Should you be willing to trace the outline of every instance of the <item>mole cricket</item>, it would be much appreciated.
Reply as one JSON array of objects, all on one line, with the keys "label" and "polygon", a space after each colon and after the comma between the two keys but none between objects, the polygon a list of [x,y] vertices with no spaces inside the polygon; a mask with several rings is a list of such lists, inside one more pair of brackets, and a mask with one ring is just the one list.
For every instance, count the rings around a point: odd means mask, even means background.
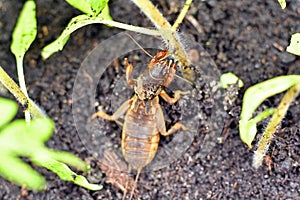
[{"label": "mole cricket", "polygon": [[[141,170],[153,160],[157,152],[160,135],[167,136],[172,134],[181,129],[186,131],[189,129],[179,122],[175,123],[168,131],[166,129],[163,111],[159,103],[159,96],[161,97],[170,104],[176,103],[179,99],[181,95],[189,94],[189,91],[184,91],[176,90],[174,93],[174,97],[170,97],[166,92],[164,88],[170,85],[174,78],[178,64],[167,50],[162,50],[153,57],[147,67],[136,79],[131,78],[133,67],[125,57],[126,75],[126,80],[129,87],[133,88],[135,93],[132,98],[126,101],[111,115],[109,115],[102,111],[99,111],[92,116],[92,118],[96,118],[96,117],[122,124],[122,141],[121,147],[124,158],[129,165],[129,169],[137,170],[137,173],[134,186],[136,188],[136,183],[140,174]],[[125,114],[124,123],[119,122],[118,119]],[[130,199],[132,199],[134,188],[132,188]],[[126,189],[122,199],[126,199]]]}]

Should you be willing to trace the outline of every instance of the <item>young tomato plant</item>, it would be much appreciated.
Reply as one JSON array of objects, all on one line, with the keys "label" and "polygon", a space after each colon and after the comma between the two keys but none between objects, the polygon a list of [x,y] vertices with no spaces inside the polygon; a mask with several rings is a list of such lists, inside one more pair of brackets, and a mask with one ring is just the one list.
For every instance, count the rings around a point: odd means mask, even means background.
[{"label": "young tomato plant", "polygon": [[[239,126],[240,136],[243,142],[245,142],[250,148],[252,142],[256,135],[257,131],[256,127],[258,122],[271,115],[272,115],[271,119],[259,141],[257,149],[254,154],[253,161],[253,167],[258,168],[262,164],[263,158],[267,151],[275,132],[285,115],[290,105],[295,98],[299,95],[300,91],[300,75],[288,75],[286,76],[280,76],[257,84],[251,87],[246,91],[243,99],[243,103]],[[276,94],[283,92],[283,91],[288,90],[282,99],[278,107],[274,109],[272,108],[268,109],[264,111],[255,117],[251,118],[253,113],[264,100]],[[296,33],[292,35],[290,46],[287,47],[287,52],[297,55],[300,55],[300,33]],[[284,10],[286,6],[286,0],[278,0],[278,1],[281,6]]]},{"label": "young tomato plant", "polygon": [[[35,38],[37,34],[36,8],[35,2],[33,0],[30,0],[26,1],[20,14],[12,36],[11,50],[13,54],[14,54],[16,59],[19,82],[20,87],[23,93],[28,97],[25,81],[24,75],[23,64],[23,59],[26,52]],[[28,111],[25,111],[25,118],[28,123],[29,123],[30,119],[30,115]]]},{"label": "young tomato plant", "polygon": [[90,184],[83,176],[75,174],[67,165],[73,166],[73,167],[83,171],[87,171],[88,167],[86,163],[79,158],[67,152],[51,150],[47,148],[44,144],[51,136],[54,128],[54,124],[50,118],[42,118],[31,120],[30,124],[28,124],[23,120],[16,120],[10,123],[9,123],[14,117],[17,111],[17,104],[10,100],[0,98],[0,111],[1,115],[0,122],[0,144],[1,148],[0,157],[0,175],[10,181],[21,186],[25,186],[29,189],[36,190],[41,190],[46,188],[46,180],[19,157],[26,157],[30,159],[33,164],[46,168],[54,172],[63,180],[74,182],[76,184],[91,190],[98,190],[102,188],[102,185]]},{"label": "young tomato plant", "polygon": [[[264,156],[268,149],[270,143],[273,137],[276,130],[286,113],[292,101],[299,95],[300,91],[300,75],[289,75],[285,76],[280,76],[257,84],[247,89],[244,96],[243,101],[242,109],[239,126],[241,140],[246,143],[249,147],[253,146],[251,144],[254,139],[256,135],[257,131],[256,127],[258,122],[271,115],[272,117],[258,144],[258,148],[254,155],[253,162],[253,167],[258,168],[261,164]],[[269,109],[252,118],[254,112],[262,102],[273,95],[281,93],[286,90],[288,90],[282,99],[279,105],[276,109]]]},{"label": "young tomato plant", "polygon": [[[23,70],[23,59],[26,52],[36,37],[36,28],[35,3],[31,0],[26,1],[18,19],[16,26],[13,33],[13,40],[11,46],[11,50],[16,57],[18,74],[20,87],[12,80],[0,66],[0,83],[10,91],[23,106],[25,110],[26,123],[24,120],[19,120],[9,123],[13,118],[17,111],[17,106],[15,103],[5,99],[0,99],[0,111],[1,115],[0,122],[0,144],[1,148],[0,157],[0,175],[9,180],[17,184],[33,190],[40,190],[45,188],[45,181],[43,177],[35,171],[27,164],[20,159],[20,157],[27,157],[31,160],[33,164],[49,169],[58,175],[62,180],[71,181],[76,184],[91,190],[98,190],[102,188],[102,185],[91,184],[82,176],[78,175],[69,168],[66,164],[83,171],[87,171],[89,166],[78,157],[67,152],[55,151],[47,148],[44,144],[50,137],[54,129],[54,125],[51,119],[46,118],[46,114],[29,98],[27,93],[26,88]],[[31,116],[36,119],[30,121]]]},{"label": "young tomato plant", "polygon": [[237,83],[239,88],[243,87],[244,85],[243,81],[240,79],[234,74],[230,72],[226,73],[225,73],[221,75],[220,80],[220,81],[222,88],[227,89],[230,85],[235,84]]}]

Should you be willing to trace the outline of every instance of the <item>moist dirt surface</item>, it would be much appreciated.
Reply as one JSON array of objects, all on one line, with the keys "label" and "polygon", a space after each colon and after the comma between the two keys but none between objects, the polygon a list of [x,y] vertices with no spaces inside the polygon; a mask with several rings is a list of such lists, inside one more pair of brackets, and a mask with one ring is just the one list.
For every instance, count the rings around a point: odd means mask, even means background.
[{"label": "moist dirt surface", "polygon": [[[257,140],[267,125],[267,120],[258,125],[258,135],[251,150],[239,139],[238,124],[243,94],[249,86],[276,76],[291,74],[300,74],[300,58],[285,52],[292,34],[300,31],[300,0],[288,1],[286,10],[282,10],[276,0],[252,1],[235,1],[231,0],[219,1],[209,0],[194,2],[189,10],[188,15],[179,28],[180,32],[191,34],[194,38],[210,55],[221,73],[233,72],[243,80],[245,85],[239,92],[233,105],[226,106],[228,117],[224,118],[223,127],[220,127],[220,135],[210,153],[203,156],[200,147],[203,138],[200,134],[210,134],[200,130],[196,135],[192,144],[181,157],[166,167],[153,172],[142,173],[139,179],[135,198],[142,199],[300,199],[300,101],[299,97],[293,102],[270,147],[262,166],[256,170],[251,166],[253,154]],[[72,114],[72,91],[77,72],[85,57],[101,42],[122,30],[101,25],[90,25],[73,33],[63,51],[55,54],[45,61],[40,56],[41,48],[56,39],[72,17],[81,13],[63,1],[37,0],[38,35],[25,57],[25,76],[30,98],[34,99],[56,123],[56,129],[46,146],[50,148],[68,151],[91,163],[93,169],[91,174],[84,174],[91,182],[103,184],[103,189],[99,191],[89,191],[71,183],[60,180],[55,174],[44,169],[36,168],[48,181],[47,189],[42,192],[25,191],[0,177],[0,199],[6,200],[17,199],[43,200],[48,199],[76,199],[80,200],[97,199],[121,199],[123,194],[121,190],[105,181],[107,177],[101,171],[97,163],[78,136]],[[0,64],[15,81],[17,77],[14,58],[10,51],[11,36],[18,14],[22,7],[24,1],[8,1],[0,0]],[[116,0],[109,3],[113,20],[144,27],[152,27],[151,23],[131,2]],[[165,0],[154,2],[171,24],[175,21],[184,2],[180,1]],[[260,110],[278,105],[283,94],[272,97],[264,102]],[[108,131],[120,132],[119,127],[105,121]],[[115,51],[113,46],[106,51]],[[124,72],[124,67],[121,63],[120,67]],[[100,97],[106,94],[99,92]],[[4,96],[13,99],[11,95]],[[22,117],[22,111],[17,117]]]}]

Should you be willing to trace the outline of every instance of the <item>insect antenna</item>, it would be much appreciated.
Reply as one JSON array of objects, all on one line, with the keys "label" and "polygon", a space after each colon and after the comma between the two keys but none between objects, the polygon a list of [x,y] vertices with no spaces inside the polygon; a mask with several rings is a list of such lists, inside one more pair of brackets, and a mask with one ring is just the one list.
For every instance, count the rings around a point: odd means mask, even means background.
[{"label": "insect antenna", "polygon": [[126,33],[125,34],[129,36],[127,37],[130,37],[136,45],[140,47],[142,51],[150,57],[153,58],[153,56],[140,45],[130,34]]},{"label": "insect antenna", "polygon": [[194,83],[176,74],[175,75],[176,77],[184,81],[193,86],[194,86]]},{"label": "insect antenna", "polygon": [[134,191],[136,187],[139,176],[141,172],[142,168],[138,169],[134,184],[131,192],[129,200],[131,200],[133,196]]}]

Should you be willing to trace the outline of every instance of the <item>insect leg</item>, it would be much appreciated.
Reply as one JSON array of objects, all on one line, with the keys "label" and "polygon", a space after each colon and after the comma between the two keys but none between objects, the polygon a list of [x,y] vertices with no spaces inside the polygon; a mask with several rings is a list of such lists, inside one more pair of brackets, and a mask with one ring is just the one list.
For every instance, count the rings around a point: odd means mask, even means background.
[{"label": "insect leg", "polygon": [[135,80],[134,80],[130,78],[133,68],[133,66],[129,63],[127,58],[124,59],[124,60],[126,68],[126,80],[128,85],[129,85],[132,89],[135,83]]},{"label": "insect leg", "polygon": [[111,115],[110,115],[101,110],[96,113],[92,115],[92,119],[96,118],[96,117],[104,119],[111,121],[113,121],[117,122],[117,123],[122,125],[122,123],[118,121],[118,120],[121,116],[125,114],[125,112],[129,109],[132,99],[130,99],[126,101],[113,113],[115,114]]},{"label": "insect leg", "polygon": [[159,104],[157,102],[156,107],[156,118],[158,131],[159,131],[161,135],[166,136],[170,135],[174,133],[180,129],[186,130],[190,130],[189,129],[179,122],[175,123],[167,132],[166,129],[165,122],[163,112]]},{"label": "insect leg", "polygon": [[180,129],[182,129],[186,131],[190,129],[188,128],[179,122],[175,123],[168,131],[164,132],[160,132],[161,135],[166,136],[170,135],[176,132]]},{"label": "insect leg", "polygon": [[160,95],[164,100],[170,104],[174,104],[175,103],[179,100],[180,96],[181,95],[185,95],[190,93],[190,91],[184,91],[176,90],[173,98],[168,95],[165,91],[166,90],[162,90],[160,94]]}]

